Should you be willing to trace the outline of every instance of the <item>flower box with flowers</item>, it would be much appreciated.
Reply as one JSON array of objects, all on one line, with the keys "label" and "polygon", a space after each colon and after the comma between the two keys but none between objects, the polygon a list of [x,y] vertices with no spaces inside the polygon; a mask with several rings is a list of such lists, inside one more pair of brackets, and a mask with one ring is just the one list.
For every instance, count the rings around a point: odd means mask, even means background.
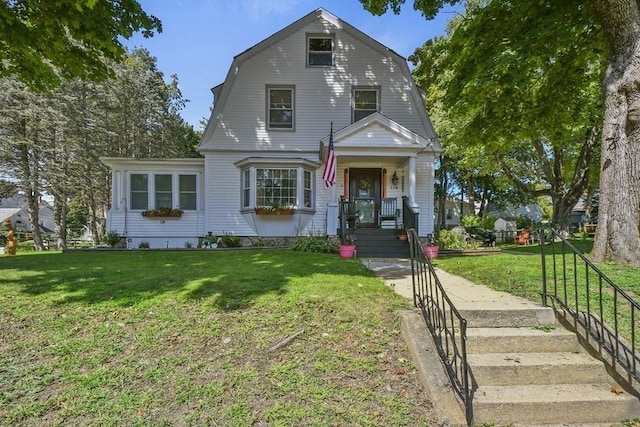
[{"label": "flower box with flowers", "polygon": [[256,207],[255,210],[256,215],[291,215],[294,213],[294,209],[291,207]]},{"label": "flower box with flowers", "polygon": [[148,218],[180,218],[184,212],[180,209],[176,208],[175,209],[164,207],[154,209],[142,211],[142,216]]}]

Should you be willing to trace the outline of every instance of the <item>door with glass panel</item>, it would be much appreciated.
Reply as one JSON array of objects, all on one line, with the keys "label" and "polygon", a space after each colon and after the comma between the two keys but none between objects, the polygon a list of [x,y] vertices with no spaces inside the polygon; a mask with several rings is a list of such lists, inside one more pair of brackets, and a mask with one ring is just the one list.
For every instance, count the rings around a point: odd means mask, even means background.
[{"label": "door with glass panel", "polygon": [[349,189],[349,199],[355,203],[355,208],[358,213],[360,227],[375,227],[377,224],[377,211],[376,207],[379,205],[380,191],[380,169],[357,169],[351,168],[349,171],[349,180],[350,184]]}]

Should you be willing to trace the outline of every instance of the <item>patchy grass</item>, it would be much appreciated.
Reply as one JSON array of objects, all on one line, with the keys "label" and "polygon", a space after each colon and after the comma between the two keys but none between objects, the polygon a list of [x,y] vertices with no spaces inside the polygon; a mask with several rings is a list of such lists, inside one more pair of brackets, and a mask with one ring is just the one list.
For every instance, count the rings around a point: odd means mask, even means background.
[{"label": "patchy grass", "polygon": [[[0,425],[223,425],[227,426],[268,425],[438,425],[422,389],[399,332],[396,310],[410,307],[408,302],[394,293],[359,263],[332,255],[279,251],[144,251],[83,253],[36,253],[0,258]],[[289,343],[282,342],[303,330]]]}]

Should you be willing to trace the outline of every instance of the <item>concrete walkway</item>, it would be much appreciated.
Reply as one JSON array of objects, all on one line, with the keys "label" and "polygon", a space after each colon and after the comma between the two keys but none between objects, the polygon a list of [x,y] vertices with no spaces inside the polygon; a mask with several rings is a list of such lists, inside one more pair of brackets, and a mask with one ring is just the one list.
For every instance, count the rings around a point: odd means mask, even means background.
[{"label": "concrete walkway", "polygon": [[[457,426],[467,426],[462,406],[452,392],[448,376],[444,369],[436,348],[420,314],[414,310],[400,313],[402,334],[419,374],[420,381],[428,397],[434,404],[434,409],[442,425]],[[493,321],[502,317],[512,317],[513,311],[537,311],[542,307],[534,302],[503,292],[492,290],[485,286],[476,284],[464,278],[436,269],[437,276],[454,304],[471,323],[483,323],[474,313],[491,312]],[[372,271],[398,294],[413,301],[413,283],[410,259],[371,258],[361,260],[366,267]],[[551,311],[547,311],[538,318],[543,323],[551,323],[555,320]],[[537,318],[540,314],[534,314]]]},{"label": "concrete walkway", "polygon": [[[472,308],[495,309],[520,309],[534,307],[541,305],[519,297],[503,292],[492,290],[485,286],[476,284],[462,277],[454,275],[440,269],[436,268],[436,274],[455,306],[460,309]],[[411,263],[409,259],[374,258],[370,259],[361,259],[364,265],[382,279],[400,295],[413,301],[413,284],[411,272]]]}]

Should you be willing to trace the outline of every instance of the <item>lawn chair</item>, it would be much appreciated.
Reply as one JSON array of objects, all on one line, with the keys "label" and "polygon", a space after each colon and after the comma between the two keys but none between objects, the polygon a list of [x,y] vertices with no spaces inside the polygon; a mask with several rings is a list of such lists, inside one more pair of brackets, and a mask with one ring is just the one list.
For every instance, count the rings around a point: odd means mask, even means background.
[{"label": "lawn chair", "polygon": [[394,221],[395,225],[395,229],[399,229],[400,214],[400,210],[397,206],[397,198],[382,198],[381,200],[379,212],[378,217],[378,226],[382,228],[382,221]]},{"label": "lawn chair", "polygon": [[530,232],[527,230],[522,230],[514,239],[514,243],[518,244],[522,244],[526,245],[530,243]]}]

